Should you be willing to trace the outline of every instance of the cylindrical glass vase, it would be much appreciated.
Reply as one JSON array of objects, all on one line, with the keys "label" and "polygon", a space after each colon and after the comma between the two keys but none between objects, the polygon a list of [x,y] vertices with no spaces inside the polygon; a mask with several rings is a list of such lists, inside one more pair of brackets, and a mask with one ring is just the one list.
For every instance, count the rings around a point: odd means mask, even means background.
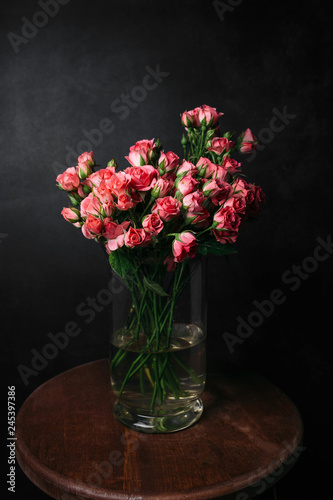
[{"label": "cylindrical glass vase", "polygon": [[178,263],[175,270],[167,271],[166,265],[158,264],[151,259],[138,262],[130,268],[124,280],[113,272],[118,284],[114,288],[112,304],[112,329],[110,337],[110,367],[112,388],[117,398],[114,408],[114,414],[118,420],[131,429],[147,433],[163,433],[179,431],[188,427],[199,419],[203,411],[203,406],[200,397],[205,388],[206,368],[206,332],[205,259],[201,256]]}]

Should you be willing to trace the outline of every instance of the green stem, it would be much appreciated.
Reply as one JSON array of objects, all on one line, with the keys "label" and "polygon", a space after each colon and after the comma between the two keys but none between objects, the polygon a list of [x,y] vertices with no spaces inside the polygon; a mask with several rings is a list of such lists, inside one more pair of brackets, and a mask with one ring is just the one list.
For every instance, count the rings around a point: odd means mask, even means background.
[{"label": "green stem", "polygon": [[172,356],[173,359],[190,375],[193,381],[197,384],[201,384],[202,382],[194,370],[190,368],[180,360],[177,354],[173,353]]},{"label": "green stem", "polygon": [[144,353],[141,353],[136,360],[132,363],[131,367],[127,373],[127,374],[123,382],[119,392],[118,397],[120,397],[123,391],[125,386],[130,378],[132,378],[137,372],[148,360],[151,355],[151,353],[150,353],[141,361],[137,367],[133,369],[133,366],[140,361],[140,360],[144,355]]}]

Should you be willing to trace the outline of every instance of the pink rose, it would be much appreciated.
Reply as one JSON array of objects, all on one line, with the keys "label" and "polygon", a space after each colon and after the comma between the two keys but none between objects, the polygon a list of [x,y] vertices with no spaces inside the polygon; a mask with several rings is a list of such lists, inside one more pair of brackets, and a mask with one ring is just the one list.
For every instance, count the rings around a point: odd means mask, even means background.
[{"label": "pink rose", "polygon": [[214,215],[214,222],[217,222],[216,228],[222,230],[222,229],[233,230],[237,230],[240,224],[241,220],[240,218],[233,208],[229,206],[225,207],[221,207]]},{"label": "pink rose", "polygon": [[151,157],[156,148],[154,143],[154,139],[150,140],[145,140],[137,141],[135,145],[131,146],[129,156],[125,157],[133,167],[147,165],[151,161]]},{"label": "pink rose", "polygon": [[128,161],[133,167],[145,165],[149,162],[148,156],[146,152],[142,150],[140,151],[130,151],[129,155],[124,157],[128,160]]},{"label": "pink rose", "polygon": [[217,138],[213,138],[210,142],[211,146],[206,148],[208,149],[207,150],[211,151],[217,154],[217,155],[221,155],[223,152],[227,152],[234,147],[235,143],[231,141],[224,137],[215,137]]},{"label": "pink rose", "polygon": [[81,180],[85,180],[92,172],[90,165],[86,162],[83,163],[79,163],[77,167],[76,166],[76,171],[79,176],[79,177]]},{"label": "pink rose", "polygon": [[229,179],[229,175],[227,170],[222,166],[217,166],[216,172],[214,172],[213,177],[214,179],[218,179],[221,181],[226,181]]},{"label": "pink rose", "polygon": [[126,174],[130,175],[130,186],[138,191],[146,191],[150,190],[156,180],[158,176],[158,171],[153,166],[147,165],[143,165],[145,166],[132,167],[125,170]]},{"label": "pink rose", "polygon": [[186,217],[186,223],[192,224],[204,229],[208,227],[209,225],[210,212],[204,207],[200,206],[196,211],[192,212],[193,211],[188,211]]},{"label": "pink rose", "polygon": [[107,202],[111,202],[113,199],[113,195],[111,191],[110,186],[105,180],[102,180],[98,187],[94,187],[93,189],[93,193],[98,197],[101,202],[102,203]]},{"label": "pink rose", "polygon": [[188,174],[184,176],[178,181],[176,181],[176,186],[178,191],[184,196],[194,191],[198,185],[199,183],[198,181],[189,174]]},{"label": "pink rose", "polygon": [[102,182],[103,178],[103,174],[101,170],[98,171],[93,173],[86,179],[91,183],[92,186],[98,187],[101,182]]},{"label": "pink rose", "polygon": [[103,228],[103,221],[100,219],[92,215],[88,215],[88,216],[84,224],[86,228],[94,237],[100,234]]},{"label": "pink rose", "polygon": [[163,221],[167,222],[174,218],[178,216],[180,212],[181,203],[177,200],[171,196],[167,196],[162,198],[158,198],[152,210],[152,213],[157,213]]},{"label": "pink rose", "polygon": [[167,180],[163,178],[159,178],[156,182],[151,192],[151,196],[154,198],[165,197],[170,190],[173,185],[173,183],[172,183]]},{"label": "pink rose", "polygon": [[222,166],[228,173],[232,175],[233,174],[239,172],[241,165],[240,163],[235,160],[230,158],[229,156],[225,156],[223,160]]},{"label": "pink rose", "polygon": [[115,196],[119,196],[122,194],[124,194],[129,185],[131,181],[131,177],[128,173],[121,171],[112,175],[106,182],[107,185],[111,191]]},{"label": "pink rose", "polygon": [[76,227],[80,227],[81,225],[79,222],[81,218],[79,210],[73,207],[67,207],[69,208],[64,207],[61,213],[65,219],[67,221],[71,223]]},{"label": "pink rose", "polygon": [[227,207],[219,209],[214,216],[214,221],[216,225],[213,231],[216,239],[223,244],[228,242],[233,243],[235,242],[238,235],[239,227],[241,220],[239,216],[232,207],[228,206]]},{"label": "pink rose", "polygon": [[183,112],[181,116],[181,120],[182,124],[186,127],[200,127],[201,124],[200,124],[198,116],[199,114],[198,109],[200,108],[196,108],[193,110]]},{"label": "pink rose", "polygon": [[224,182],[217,178],[218,179],[212,179],[207,182],[203,185],[203,194],[208,197],[212,200],[213,204],[218,205],[222,203],[230,197],[232,193],[232,188],[228,183]]},{"label": "pink rose", "polygon": [[61,188],[66,191],[72,191],[76,189],[79,185],[80,184],[80,180],[75,168],[74,167],[70,167],[66,169],[66,171],[61,174],[58,175],[56,179]]},{"label": "pink rose", "polygon": [[252,151],[252,150],[256,148],[257,141],[256,139],[249,128],[247,128],[241,139],[241,145],[239,149],[241,153],[248,153]]},{"label": "pink rose", "polygon": [[186,127],[192,127],[197,128],[203,125],[207,126],[212,127],[216,125],[220,117],[224,113],[217,113],[216,108],[213,108],[207,105],[203,105],[192,110],[183,112],[181,118],[182,124]]},{"label": "pink rose", "polygon": [[94,239],[95,237],[95,235],[91,234],[87,228],[85,223],[84,223],[81,228],[82,232],[83,235],[88,239]]},{"label": "pink rose", "polygon": [[163,229],[163,222],[157,213],[153,213],[148,215],[143,219],[142,224],[143,227],[146,232],[152,236],[157,236]]},{"label": "pink rose", "polygon": [[91,193],[86,197],[86,198],[82,200],[80,207],[81,217],[85,217],[89,215],[93,215],[97,216],[100,214],[101,208],[101,204],[98,198]]},{"label": "pink rose", "polygon": [[89,152],[91,153],[85,152],[78,157],[78,163],[86,163],[91,167],[95,165],[95,160],[93,155],[93,151]]},{"label": "pink rose", "polygon": [[112,201],[107,201],[103,203],[102,206],[101,212],[103,216],[108,217],[112,216],[114,212],[115,208],[114,202]]},{"label": "pink rose", "polygon": [[77,192],[80,197],[81,198],[83,199],[87,197],[91,192],[92,188],[92,184],[87,179],[79,185],[78,190]]},{"label": "pink rose", "polygon": [[148,140],[144,139],[144,140],[137,141],[134,145],[130,147],[130,151],[140,151],[142,150],[148,153],[149,152],[155,149],[155,146],[154,139]]},{"label": "pink rose", "polygon": [[228,206],[233,208],[237,214],[245,214],[245,213],[247,206],[246,198],[242,196],[233,196],[227,200],[223,205],[224,207],[228,207]]},{"label": "pink rose", "polygon": [[194,235],[190,231],[185,231],[185,232],[178,234],[173,242],[172,246],[172,250],[174,257],[174,261],[178,263],[184,261],[186,257],[193,258],[196,254],[198,248],[198,244]]},{"label": "pink rose", "polygon": [[125,211],[131,209],[134,205],[130,195],[128,193],[124,193],[119,195],[116,203],[116,207],[120,210]]},{"label": "pink rose", "polygon": [[215,108],[213,108],[207,105],[202,105],[198,110],[198,118],[201,125],[205,125],[208,127],[213,127],[217,123],[219,119],[223,114],[224,113],[218,113]]},{"label": "pink rose", "polygon": [[107,181],[111,178],[114,173],[114,168],[110,168],[108,167],[105,169],[101,169],[96,172],[92,173],[86,180],[91,187],[99,187],[100,183],[103,181]]},{"label": "pink rose", "polygon": [[192,173],[194,176],[198,171],[197,167],[190,162],[184,160],[180,166],[178,168],[176,172],[177,177],[182,174],[185,174]]},{"label": "pink rose", "polygon": [[144,229],[136,229],[132,227],[131,226],[129,230],[125,235],[125,245],[130,248],[132,248],[138,246],[145,246],[150,243],[150,236],[146,233]]},{"label": "pink rose", "polygon": [[158,161],[159,168],[160,168],[162,172],[170,172],[172,171],[178,166],[179,158],[174,152],[170,151],[166,153],[162,152],[161,151],[160,157]]},{"label": "pink rose", "polygon": [[182,204],[185,209],[194,212],[201,208],[202,203],[204,202],[206,198],[201,190],[197,190],[184,196],[182,200]]},{"label": "pink rose", "polygon": [[120,247],[124,246],[125,231],[129,225],[131,221],[126,221],[120,224],[115,223],[111,219],[107,218],[104,221],[104,227],[103,236],[107,239],[106,246],[108,250],[113,251]]},{"label": "pink rose", "polygon": [[210,178],[211,177],[216,173],[218,166],[211,162],[208,158],[202,157],[198,160],[196,166],[198,170],[198,173],[200,177]]},{"label": "pink rose", "polygon": [[246,197],[247,193],[250,188],[246,181],[240,177],[239,176],[233,184],[232,183],[233,192],[235,196],[241,196]]}]

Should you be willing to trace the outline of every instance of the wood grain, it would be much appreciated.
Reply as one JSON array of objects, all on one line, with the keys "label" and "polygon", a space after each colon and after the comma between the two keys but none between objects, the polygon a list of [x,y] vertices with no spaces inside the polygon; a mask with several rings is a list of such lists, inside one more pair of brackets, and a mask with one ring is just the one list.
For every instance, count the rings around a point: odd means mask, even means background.
[{"label": "wood grain", "polygon": [[48,381],[31,394],[20,409],[17,418],[17,459],[22,469],[32,482],[53,498],[64,500],[80,499],[149,500],[163,499],[167,500],[235,498],[236,492],[245,491],[249,497],[255,496],[269,487],[287,472],[297,459],[303,431],[302,421],[295,406],[280,390],[265,379],[252,373],[242,372],[235,374],[211,374],[207,379],[207,387],[203,395],[204,413],[198,423],[183,431],[164,435],[145,435],[125,428],[113,417],[112,408],[115,399],[110,386],[108,360],[104,359],[74,368]]}]

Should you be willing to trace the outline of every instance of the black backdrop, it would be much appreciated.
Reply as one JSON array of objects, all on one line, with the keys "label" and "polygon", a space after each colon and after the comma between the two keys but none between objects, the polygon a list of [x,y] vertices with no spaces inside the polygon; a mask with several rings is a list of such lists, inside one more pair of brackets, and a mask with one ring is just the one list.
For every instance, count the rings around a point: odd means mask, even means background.
[{"label": "black backdrop", "polygon": [[[71,367],[108,355],[107,308],[97,311],[91,323],[77,313],[78,305],[96,296],[109,283],[108,269],[100,249],[62,219],[60,212],[68,199],[55,187],[55,176],[76,160],[74,156],[91,146],[101,166],[113,157],[124,165],[129,146],[139,139],[159,137],[166,149],[181,153],[180,139],[182,132],[179,113],[205,103],[225,113],[220,123],[223,131],[251,128],[261,143],[253,161],[243,160],[244,172],[265,190],[267,200],[260,220],[244,229],[237,243],[239,253],[228,260],[210,257],[208,298],[209,310],[208,352],[211,365],[245,366],[266,376],[291,397],[300,410],[305,424],[304,450],[295,468],[278,484],[278,498],[299,498],[309,490],[315,499],[328,492],[331,449],[326,438],[330,436],[331,355],[329,347],[331,291],[330,281],[333,259],[330,243],[332,232],[330,139],[328,104],[331,76],[328,63],[331,21],[323,1],[288,2],[243,0],[219,2],[196,0],[159,2],[118,0],[7,1],[1,1],[1,202],[0,247],[1,277],[2,385],[15,385],[18,408],[38,385]],[[80,326],[81,333],[34,375],[20,376],[18,366],[32,368],[33,356],[51,342],[49,334],[60,333],[71,320]],[[254,320],[258,302],[267,301],[276,288],[284,299],[255,327],[250,337],[228,349],[225,332],[237,336],[238,318]],[[18,469],[16,498],[46,498]],[[6,490],[2,498],[13,498]]]}]

